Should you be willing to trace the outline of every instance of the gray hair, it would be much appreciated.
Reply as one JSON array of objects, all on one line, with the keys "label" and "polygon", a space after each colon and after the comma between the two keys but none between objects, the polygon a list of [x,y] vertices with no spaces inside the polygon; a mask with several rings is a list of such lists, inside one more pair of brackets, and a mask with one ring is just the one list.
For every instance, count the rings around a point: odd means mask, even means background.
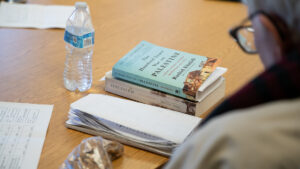
[{"label": "gray hair", "polygon": [[295,41],[299,43],[300,39],[300,0],[243,0],[243,1],[248,7],[249,12],[250,14],[256,11],[261,10],[266,12],[267,13],[272,13],[277,15],[283,19],[287,25],[290,30],[288,30],[292,33],[293,37],[292,37],[294,42]]}]

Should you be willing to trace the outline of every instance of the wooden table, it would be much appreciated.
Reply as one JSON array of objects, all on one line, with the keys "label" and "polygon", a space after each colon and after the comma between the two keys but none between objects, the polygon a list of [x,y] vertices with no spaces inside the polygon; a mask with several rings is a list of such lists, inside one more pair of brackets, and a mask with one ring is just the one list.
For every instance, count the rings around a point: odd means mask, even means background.
[{"label": "wooden table", "polygon": [[[247,14],[245,6],[239,3],[208,0],[87,0],[89,5],[95,30],[95,45],[93,59],[93,84],[91,89],[84,93],[72,92],[65,89],[63,85],[63,73],[65,57],[65,44],[63,40],[64,30],[58,29],[39,30],[35,29],[16,29],[0,28],[0,101],[46,104],[53,104],[54,108],[40,160],[38,168],[58,168],[75,146],[79,144],[81,140],[91,136],[86,134],[68,129],[64,126],[69,108],[70,103],[90,93],[104,93],[104,83],[98,81],[125,54],[142,40],[145,40],[166,47],[211,57],[217,57],[222,59],[222,66],[229,69],[225,76],[226,80],[226,95],[230,95],[263,69],[258,56],[244,54],[228,34],[229,28],[239,23]],[[113,162],[113,168],[154,168],[165,162],[167,158],[148,152],[127,146],[125,146],[125,153],[123,157]],[[29,0],[28,3],[73,5],[76,1],[50,0]]]}]

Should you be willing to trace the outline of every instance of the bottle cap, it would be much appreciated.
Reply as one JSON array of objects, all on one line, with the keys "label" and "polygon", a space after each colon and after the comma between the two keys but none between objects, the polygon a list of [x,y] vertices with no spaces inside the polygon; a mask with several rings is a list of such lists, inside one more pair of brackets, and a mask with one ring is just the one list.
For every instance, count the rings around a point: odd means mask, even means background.
[{"label": "bottle cap", "polygon": [[87,3],[85,2],[76,2],[75,5],[76,8],[87,8]]}]

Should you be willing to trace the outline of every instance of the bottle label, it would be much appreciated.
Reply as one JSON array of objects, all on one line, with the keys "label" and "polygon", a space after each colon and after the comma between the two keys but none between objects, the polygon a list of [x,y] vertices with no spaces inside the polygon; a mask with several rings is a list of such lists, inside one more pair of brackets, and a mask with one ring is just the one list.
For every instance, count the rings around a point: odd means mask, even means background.
[{"label": "bottle label", "polygon": [[68,43],[77,48],[82,48],[89,47],[93,45],[94,45],[94,34],[96,33],[92,32],[81,36],[77,36],[72,34],[66,30],[64,36],[64,41]]}]

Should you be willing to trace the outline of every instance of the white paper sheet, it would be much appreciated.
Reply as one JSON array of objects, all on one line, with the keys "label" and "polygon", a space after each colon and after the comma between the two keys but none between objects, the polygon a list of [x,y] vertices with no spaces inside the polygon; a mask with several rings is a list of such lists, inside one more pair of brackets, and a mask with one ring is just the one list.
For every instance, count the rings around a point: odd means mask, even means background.
[{"label": "white paper sheet", "polygon": [[45,6],[47,5],[26,4],[22,4],[10,3],[2,2],[0,5],[0,27],[11,27],[34,28],[38,28],[42,29],[49,28],[65,28],[66,22],[68,18],[71,14],[75,8],[74,6],[65,6],[51,5]]},{"label": "white paper sheet", "polygon": [[0,169],[33,169],[37,168],[39,160],[47,130],[51,115],[53,107],[52,105],[44,105],[26,104],[20,103],[0,102]]},{"label": "white paper sheet", "polygon": [[182,143],[184,140],[199,123],[201,119],[197,117],[188,115],[174,111],[154,106],[114,97],[100,94],[89,94],[88,96],[84,97],[77,101],[71,104],[71,108],[102,118],[127,127],[136,130],[171,141],[175,143]]}]

